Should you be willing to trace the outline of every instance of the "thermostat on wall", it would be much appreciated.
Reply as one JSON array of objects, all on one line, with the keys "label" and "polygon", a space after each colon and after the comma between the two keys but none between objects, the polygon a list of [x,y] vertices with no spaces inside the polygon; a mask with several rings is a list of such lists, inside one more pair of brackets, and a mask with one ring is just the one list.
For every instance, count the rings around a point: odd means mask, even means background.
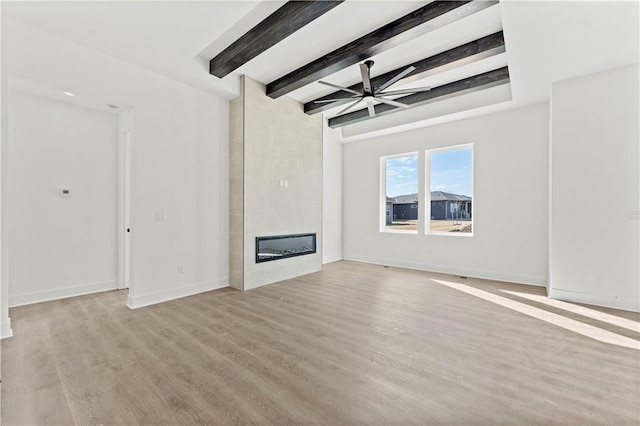
[{"label": "thermostat on wall", "polygon": [[71,189],[59,189],[59,193],[60,197],[66,198],[70,198],[71,196]]}]

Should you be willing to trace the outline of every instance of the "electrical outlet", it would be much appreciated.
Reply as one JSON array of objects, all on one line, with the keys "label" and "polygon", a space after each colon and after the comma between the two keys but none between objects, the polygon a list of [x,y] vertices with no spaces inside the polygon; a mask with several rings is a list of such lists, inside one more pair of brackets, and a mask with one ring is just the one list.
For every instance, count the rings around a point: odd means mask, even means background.
[{"label": "electrical outlet", "polygon": [[178,265],[178,273],[184,273],[184,265]]},{"label": "electrical outlet", "polygon": [[168,216],[166,211],[157,211],[156,214],[156,221],[159,222],[166,222]]}]

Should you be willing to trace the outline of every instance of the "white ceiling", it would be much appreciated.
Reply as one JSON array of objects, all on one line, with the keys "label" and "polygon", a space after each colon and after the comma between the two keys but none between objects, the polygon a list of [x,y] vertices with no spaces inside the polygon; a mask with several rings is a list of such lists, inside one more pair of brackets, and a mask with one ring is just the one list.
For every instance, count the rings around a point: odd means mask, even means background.
[{"label": "white ceiling", "polygon": [[[208,74],[208,60],[280,6],[284,1],[237,1],[148,1],[2,2],[2,18],[16,21],[230,99],[238,94],[238,75],[245,74],[266,83],[286,74],[302,65],[423,5],[429,1],[396,1],[348,0],[221,80]],[[638,31],[639,13],[638,2],[534,1],[503,0],[500,4],[414,39],[401,46],[375,56],[374,76],[504,28],[507,53],[452,71],[411,82],[410,86],[437,85],[509,64],[511,79],[511,96],[493,91],[441,104],[435,103],[403,112],[376,118],[344,128],[347,139],[370,137],[383,132],[398,131],[503,109],[517,107],[548,100],[552,82],[638,61],[639,43]],[[314,83],[289,94],[292,98],[305,102],[332,92],[327,87]],[[354,66],[329,76],[325,80],[342,85],[352,85],[360,80],[358,68]],[[335,109],[325,114],[335,114]]]}]

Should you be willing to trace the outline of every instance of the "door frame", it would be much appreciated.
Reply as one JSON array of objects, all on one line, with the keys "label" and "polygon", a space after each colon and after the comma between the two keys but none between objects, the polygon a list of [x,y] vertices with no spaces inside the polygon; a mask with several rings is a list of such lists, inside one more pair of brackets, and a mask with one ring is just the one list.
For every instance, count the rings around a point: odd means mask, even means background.
[{"label": "door frame", "polygon": [[117,228],[118,240],[118,287],[121,289],[129,289],[130,295],[133,284],[132,279],[133,251],[132,253],[133,241],[131,218],[132,206],[131,207],[132,194],[133,158],[134,133],[133,124],[133,111],[123,111],[119,117],[118,142],[118,224]]}]

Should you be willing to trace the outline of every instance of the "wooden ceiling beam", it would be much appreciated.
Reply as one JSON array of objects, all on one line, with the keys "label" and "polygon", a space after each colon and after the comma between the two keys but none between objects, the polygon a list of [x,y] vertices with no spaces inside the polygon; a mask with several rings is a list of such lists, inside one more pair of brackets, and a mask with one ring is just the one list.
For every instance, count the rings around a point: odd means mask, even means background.
[{"label": "wooden ceiling beam", "polygon": [[497,0],[450,1],[446,0],[436,0],[398,19],[307,64],[272,82],[267,85],[267,95],[273,98],[277,98],[309,84],[338,71],[403,43],[409,40],[497,4]]},{"label": "wooden ceiling beam", "polygon": [[[505,52],[504,33],[500,31],[413,63],[408,64],[371,79],[374,88],[380,86],[410,66],[417,68],[402,81],[411,81],[437,73],[446,71],[484,59]],[[336,91],[325,96],[313,100],[304,104],[304,113],[311,114],[322,112],[354,100],[349,93],[342,91]],[[362,91],[362,82],[348,87],[352,90]],[[322,102],[331,99],[344,99],[333,103]]]},{"label": "wooden ceiling beam", "polygon": [[[440,86],[436,87],[429,91],[421,92],[395,99],[397,101],[409,105],[413,107],[462,95],[477,92],[492,87],[508,83],[510,80],[508,68],[507,66]],[[367,107],[353,112],[334,117],[328,120],[329,127],[336,128],[370,119]],[[376,117],[403,110],[405,109],[396,107],[386,104],[377,104],[375,108]]]},{"label": "wooden ceiling beam", "polygon": [[314,0],[306,1],[289,1],[266,18],[209,61],[210,74],[220,78],[225,76],[273,46],[298,30],[343,2],[344,0],[334,1]]}]

